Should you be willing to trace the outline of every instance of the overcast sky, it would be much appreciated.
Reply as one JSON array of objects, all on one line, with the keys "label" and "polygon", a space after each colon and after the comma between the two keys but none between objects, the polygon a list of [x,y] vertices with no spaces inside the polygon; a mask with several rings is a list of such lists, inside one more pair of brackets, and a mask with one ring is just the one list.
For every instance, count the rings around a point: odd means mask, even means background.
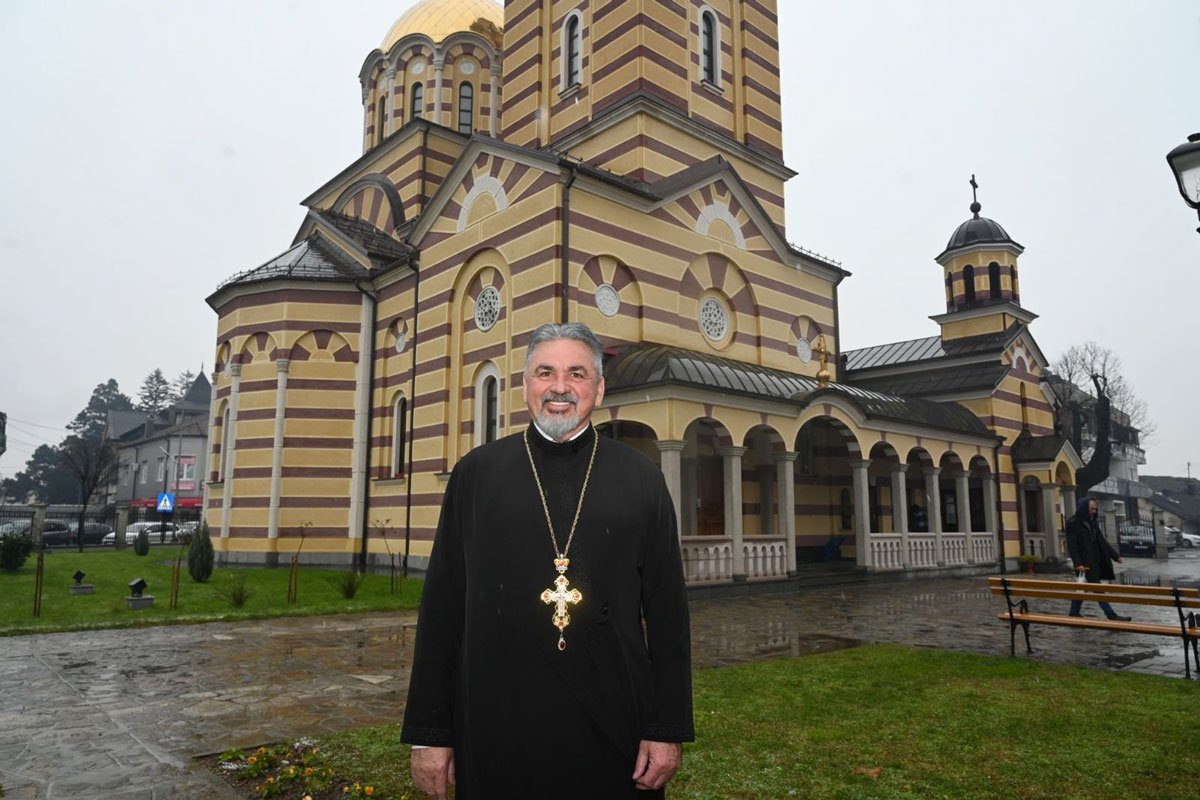
[{"label": "overcast sky", "polygon": [[[845,348],[934,335],[938,328],[927,317],[945,311],[941,269],[933,260],[969,213],[971,173],[977,176],[983,210],[1027,249],[1021,260],[1022,304],[1040,316],[1031,329],[1048,358],[1092,338],[1116,351],[1159,428],[1142,474],[1200,473],[1194,410],[1199,393],[1195,306],[1200,284],[1200,235],[1174,184],[1163,156],[1200,127],[1200,4],[1192,0],[1021,0],[1004,3],[965,3],[958,0],[780,0],[785,160],[798,174],[787,186],[788,237],[852,270],[839,295]],[[298,202],[360,155],[362,109],[357,75],[364,59],[413,0],[197,0],[181,3],[152,0],[6,0],[0,4],[0,277],[0,410],[9,413],[8,452],[0,458],[0,478],[19,472],[36,444],[57,441],[96,385],[112,377],[132,397],[148,371],[212,370],[216,317],[203,301],[221,280],[286,250],[304,215]]]}]

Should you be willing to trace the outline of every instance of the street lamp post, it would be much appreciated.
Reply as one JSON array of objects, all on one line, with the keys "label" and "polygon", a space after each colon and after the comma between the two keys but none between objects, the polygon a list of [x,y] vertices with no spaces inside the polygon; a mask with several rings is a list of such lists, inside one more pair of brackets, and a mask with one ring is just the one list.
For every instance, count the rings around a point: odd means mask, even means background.
[{"label": "street lamp post", "polygon": [[[1175,176],[1179,190],[1185,202],[1200,215],[1200,133],[1194,133],[1188,137],[1188,141],[1174,148],[1165,157]],[[1200,232],[1199,226],[1196,232]]]}]

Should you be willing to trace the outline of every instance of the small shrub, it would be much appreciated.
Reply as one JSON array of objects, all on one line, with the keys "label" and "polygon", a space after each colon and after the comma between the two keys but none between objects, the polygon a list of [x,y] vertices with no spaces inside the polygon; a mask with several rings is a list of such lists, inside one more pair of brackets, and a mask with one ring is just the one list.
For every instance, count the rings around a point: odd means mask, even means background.
[{"label": "small shrub", "polygon": [[253,595],[253,592],[247,588],[245,575],[239,575],[232,578],[229,586],[223,587],[219,587],[215,590],[218,597],[224,600],[235,608],[242,608]]},{"label": "small shrub", "polygon": [[148,554],[150,547],[149,533],[144,529],[140,531],[135,539],[133,547],[135,553],[140,556],[144,556]]},{"label": "small shrub", "polygon": [[188,572],[195,582],[204,583],[212,576],[214,562],[214,550],[207,524],[202,522],[192,534],[192,539],[188,547],[187,562]]},{"label": "small shrub", "polygon": [[30,538],[15,534],[0,535],[0,569],[12,572],[19,570],[23,565],[32,551],[32,542]]},{"label": "small shrub", "polygon": [[361,586],[365,579],[365,574],[359,573],[352,568],[348,573],[341,573],[336,576],[328,579],[342,597],[346,599],[353,599]]}]

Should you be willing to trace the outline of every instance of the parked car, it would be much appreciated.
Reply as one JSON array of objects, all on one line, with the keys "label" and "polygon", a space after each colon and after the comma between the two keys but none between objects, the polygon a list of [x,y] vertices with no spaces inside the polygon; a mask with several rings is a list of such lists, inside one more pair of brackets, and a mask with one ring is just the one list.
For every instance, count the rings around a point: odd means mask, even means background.
[{"label": "parked car", "polygon": [[[42,532],[42,545],[47,546],[59,546],[66,545],[71,543],[69,531],[67,524],[57,520],[46,520]],[[19,520],[0,526],[0,535],[9,534],[15,534],[28,537],[31,533],[32,520]]]},{"label": "parked car", "polygon": [[1118,529],[1118,549],[1121,555],[1142,556],[1154,557],[1155,553],[1155,535],[1153,529],[1148,525],[1125,525]]},{"label": "parked car", "polygon": [[1187,532],[1180,532],[1181,546],[1189,548],[1193,548],[1200,547],[1200,535]]},{"label": "parked car", "polygon": [[[126,544],[132,545],[141,531],[146,529],[151,543],[175,542],[178,531],[177,526],[173,523],[151,522],[137,522],[128,525],[125,532]],[[104,535],[100,544],[105,545],[115,545],[116,535],[115,531]]]},{"label": "parked car", "polygon": [[[113,532],[112,526],[106,524],[94,522],[84,522],[82,542],[85,545],[95,545],[102,544],[104,536]],[[68,524],[70,532],[70,544],[77,546],[80,540],[76,534],[78,527],[78,522],[72,522]]]}]

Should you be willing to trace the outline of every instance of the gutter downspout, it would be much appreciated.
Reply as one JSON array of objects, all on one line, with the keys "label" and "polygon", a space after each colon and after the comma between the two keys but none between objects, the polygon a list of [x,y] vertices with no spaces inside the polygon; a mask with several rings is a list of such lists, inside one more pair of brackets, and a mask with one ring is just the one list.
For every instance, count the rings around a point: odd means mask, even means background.
[{"label": "gutter downspout", "polygon": [[359,409],[362,415],[358,432],[362,437],[362,451],[359,464],[363,478],[360,518],[361,528],[361,540],[359,558],[360,571],[365,573],[368,564],[369,514],[369,503],[371,492],[370,458],[372,450],[371,443],[371,434],[374,403],[375,363],[377,316],[377,296],[363,286],[359,281],[354,284],[370,305],[369,316],[369,328],[365,323],[363,332],[367,334],[363,349],[368,360],[366,372],[367,388],[364,394],[364,408]]},{"label": "gutter downspout", "polygon": [[[410,391],[410,401],[408,405],[409,423],[407,427],[408,451],[406,471],[405,526],[405,543],[402,561],[402,577],[407,580],[411,537],[411,516],[412,508],[414,435],[416,400],[416,382],[418,369],[417,350],[419,341],[420,281],[419,255],[415,255],[410,263],[414,273],[414,289]],[[429,127],[424,126],[422,142],[420,200],[420,214],[424,214],[428,200],[427,194],[426,173],[428,150],[427,146]],[[405,242],[411,247],[411,232]]]},{"label": "gutter downspout", "polygon": [[561,208],[561,237],[562,245],[561,268],[561,304],[560,323],[569,323],[569,295],[570,233],[570,192],[577,175],[574,165],[560,159],[560,166],[565,166],[570,173],[564,184]]}]

